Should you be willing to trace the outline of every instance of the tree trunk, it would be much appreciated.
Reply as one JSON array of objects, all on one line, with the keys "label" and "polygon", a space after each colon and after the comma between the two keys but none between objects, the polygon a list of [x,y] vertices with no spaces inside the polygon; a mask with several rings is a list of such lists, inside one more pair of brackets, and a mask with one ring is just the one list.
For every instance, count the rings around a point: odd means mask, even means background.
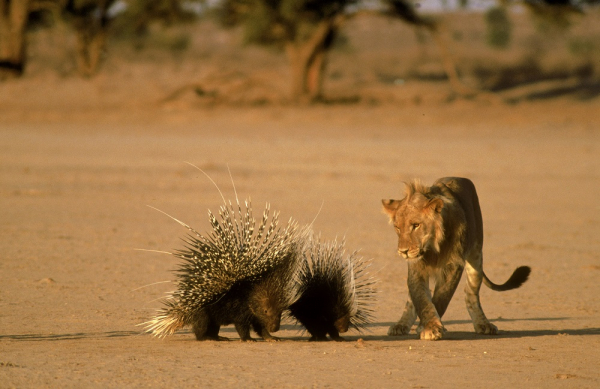
[{"label": "tree trunk", "polygon": [[456,62],[453,58],[450,50],[448,41],[445,39],[444,35],[448,35],[442,26],[438,25],[433,27],[428,28],[439,50],[442,61],[442,63],[452,89],[455,93],[464,98],[479,98],[492,103],[498,103],[503,100],[495,94],[467,86],[461,81],[456,66]]},{"label": "tree trunk", "polygon": [[291,76],[291,96],[292,100],[297,101],[301,99],[305,92],[305,77],[306,61],[302,54],[302,50],[295,43],[288,43],[286,46],[286,50],[290,66]]},{"label": "tree trunk", "polygon": [[106,45],[106,32],[102,29],[96,31],[84,28],[79,28],[76,30],[77,38],[77,64],[79,73],[83,76],[89,77],[95,74],[98,70],[101,57]]},{"label": "tree trunk", "polygon": [[322,83],[316,81],[322,78],[322,66],[318,66],[315,62],[317,56],[315,56],[317,48],[307,43],[299,44],[293,43],[287,45],[287,52],[291,70],[291,97],[294,102],[307,103],[317,100],[322,95]]},{"label": "tree trunk", "polygon": [[114,0],[95,0],[88,3],[82,3],[81,8],[73,10],[74,16],[73,26],[75,28],[77,40],[77,64],[79,72],[82,76],[89,77],[93,75],[98,71],[102,55],[105,51],[107,34],[108,22],[107,12]]},{"label": "tree trunk", "polygon": [[462,83],[458,74],[455,62],[449,49],[447,41],[444,38],[439,26],[435,28],[428,28],[435,42],[438,47],[442,62],[442,65],[446,73],[452,89],[458,94],[464,97],[474,97],[479,91],[469,87]]},{"label": "tree trunk", "polygon": [[442,65],[447,76],[451,87],[458,95],[469,98],[482,94],[479,90],[469,87],[462,83],[459,76],[456,65],[451,53],[449,42],[445,39],[445,35],[448,35],[442,23],[428,17],[423,17],[417,13],[409,1],[395,1],[391,3],[391,14],[418,28],[420,27],[424,28],[431,33],[433,39],[439,50],[441,59]]},{"label": "tree trunk", "polygon": [[293,101],[303,103],[316,101],[322,98],[323,78],[326,62],[326,56],[329,45],[333,35],[343,20],[343,16],[340,15],[322,20],[316,27],[309,39],[302,41],[289,41],[286,45],[286,49],[291,71],[291,96]]},{"label": "tree trunk", "polygon": [[312,57],[312,60],[307,69],[306,84],[308,96],[313,102],[322,98],[323,86],[323,81],[326,64],[326,51],[324,47],[319,47]]},{"label": "tree trunk", "polygon": [[114,2],[114,0],[88,0],[78,3],[78,7],[73,7],[70,11],[73,16],[73,25],[77,39],[77,68],[80,74],[85,77],[90,77],[97,73],[103,53],[106,48],[106,40],[108,24],[109,20],[107,14],[110,7]]},{"label": "tree trunk", "polygon": [[0,79],[11,77],[18,77],[23,73],[25,62],[25,29],[27,21],[29,9],[29,0],[0,0]]}]

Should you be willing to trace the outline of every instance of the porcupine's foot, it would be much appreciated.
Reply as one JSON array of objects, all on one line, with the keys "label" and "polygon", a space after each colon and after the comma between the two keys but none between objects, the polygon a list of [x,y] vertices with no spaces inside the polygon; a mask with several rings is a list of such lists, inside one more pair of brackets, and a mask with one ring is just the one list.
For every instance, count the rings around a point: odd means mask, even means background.
[{"label": "porcupine's foot", "polygon": [[[281,341],[281,338],[276,337],[272,335],[271,334],[267,329],[259,325],[255,325],[254,328],[257,333],[261,336],[261,338],[268,342],[276,342]],[[275,329],[278,330],[279,328]]]},{"label": "porcupine's foot", "polygon": [[311,342],[324,341],[329,341],[329,340],[326,335],[316,336],[318,335],[314,335],[307,341]]},{"label": "porcupine's foot", "polygon": [[251,337],[250,332],[250,326],[245,324],[235,323],[235,327],[242,342],[255,342],[256,340]]},{"label": "porcupine's foot", "polygon": [[206,336],[197,337],[195,338],[199,341],[229,341],[230,339],[226,337],[218,336],[210,336],[206,335]]},{"label": "porcupine's foot", "polygon": [[340,333],[336,330],[330,330],[329,333],[329,337],[330,335],[331,339],[337,342],[342,342],[346,340],[338,334]]},{"label": "porcupine's foot", "polygon": [[332,340],[333,340],[337,342],[344,342],[346,339],[338,335],[336,336],[330,335]]},{"label": "porcupine's foot", "polygon": [[278,337],[270,336],[272,337],[262,338],[267,342],[277,342],[282,341],[282,339]]},{"label": "porcupine's foot", "polygon": [[264,330],[259,335],[267,342],[278,342],[282,340],[281,338],[271,335],[268,331]]},{"label": "porcupine's foot", "polygon": [[240,338],[240,341],[243,342],[256,342],[257,340],[253,338],[249,337],[247,338]]},{"label": "porcupine's foot", "polygon": [[228,341],[228,338],[219,336],[220,326],[212,317],[210,314],[203,310],[197,313],[196,321],[193,324],[192,329],[198,341]]}]

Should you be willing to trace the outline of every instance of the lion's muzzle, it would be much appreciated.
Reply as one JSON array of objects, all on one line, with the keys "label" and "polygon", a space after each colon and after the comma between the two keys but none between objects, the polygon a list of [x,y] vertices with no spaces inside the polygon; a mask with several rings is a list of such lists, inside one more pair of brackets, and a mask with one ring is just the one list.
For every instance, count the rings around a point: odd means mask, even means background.
[{"label": "lion's muzzle", "polygon": [[409,248],[411,249],[405,248],[400,248],[399,247],[398,252],[404,259],[414,259],[422,256],[424,251],[420,248]]}]

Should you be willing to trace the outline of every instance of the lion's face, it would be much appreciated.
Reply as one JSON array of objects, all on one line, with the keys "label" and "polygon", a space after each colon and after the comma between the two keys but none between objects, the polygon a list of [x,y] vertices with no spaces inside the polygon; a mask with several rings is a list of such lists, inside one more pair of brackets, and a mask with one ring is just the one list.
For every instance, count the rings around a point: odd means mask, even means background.
[{"label": "lion's face", "polygon": [[404,259],[420,259],[427,251],[432,250],[439,252],[440,248],[440,244],[443,239],[443,229],[441,212],[443,207],[443,202],[440,198],[429,199],[420,194],[415,194],[410,197],[402,200],[382,200],[384,210],[390,218],[390,221],[394,226],[398,236],[398,252]]}]

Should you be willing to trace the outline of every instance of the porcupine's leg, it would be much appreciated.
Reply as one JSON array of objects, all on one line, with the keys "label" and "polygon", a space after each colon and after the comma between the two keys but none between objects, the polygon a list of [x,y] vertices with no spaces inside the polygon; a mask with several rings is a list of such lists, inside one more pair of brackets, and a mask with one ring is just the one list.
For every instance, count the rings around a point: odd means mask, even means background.
[{"label": "porcupine's leg", "polygon": [[254,322],[256,323],[251,324],[255,332],[262,337],[265,341],[272,342],[276,342],[281,340],[281,338],[271,335],[269,331],[263,326],[259,323]]},{"label": "porcupine's leg", "polygon": [[235,327],[240,337],[240,340],[244,342],[253,342],[257,339],[253,339],[250,334],[250,325],[246,323],[235,323]]},{"label": "porcupine's leg", "polygon": [[330,340],[327,337],[327,332],[321,325],[317,325],[313,323],[312,325],[308,325],[304,324],[307,330],[311,335],[311,338],[309,338],[309,341],[326,341]]},{"label": "porcupine's leg", "polygon": [[338,334],[340,333],[332,326],[328,331],[328,333],[332,340],[339,342],[342,342],[346,340]]},{"label": "porcupine's leg", "polygon": [[205,310],[196,315],[196,320],[193,326],[193,331],[195,335],[197,340],[201,341],[210,340],[221,341],[225,341],[229,340],[228,338],[219,336],[220,325],[217,324]]}]

